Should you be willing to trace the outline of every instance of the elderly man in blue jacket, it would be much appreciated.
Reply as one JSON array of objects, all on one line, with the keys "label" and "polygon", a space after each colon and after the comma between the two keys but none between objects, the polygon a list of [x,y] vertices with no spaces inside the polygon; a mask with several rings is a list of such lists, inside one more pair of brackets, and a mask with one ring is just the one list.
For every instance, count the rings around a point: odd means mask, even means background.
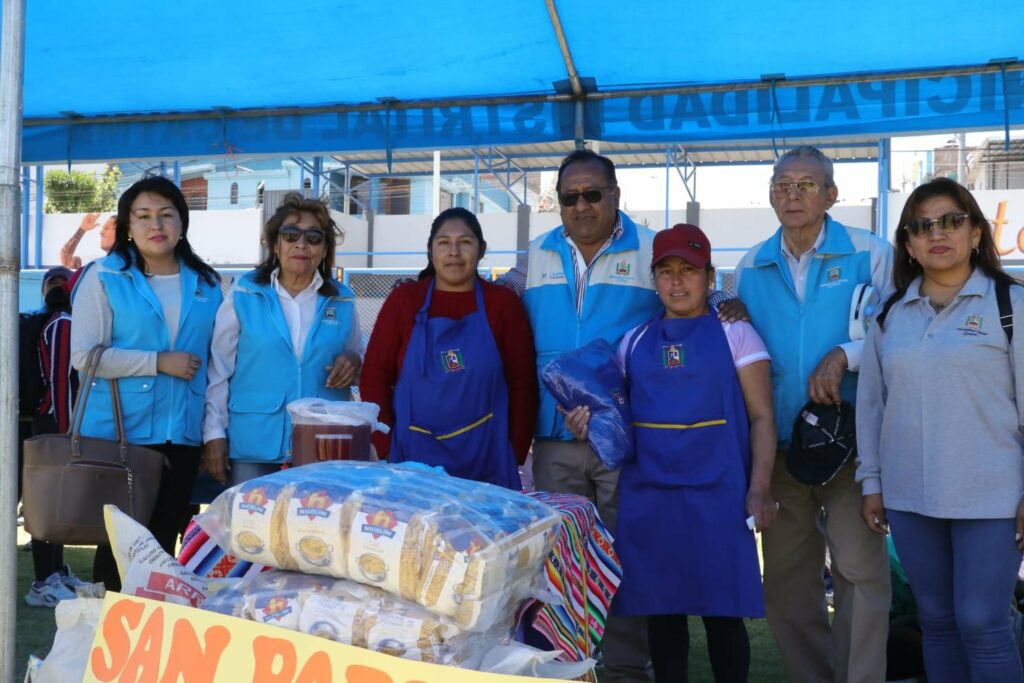
[{"label": "elderly man in blue jacket", "polygon": [[[764,583],[767,618],[786,665],[790,681],[804,683],[883,681],[890,590],[885,538],[869,530],[861,519],[861,489],[854,479],[855,462],[848,460],[829,482],[811,487],[789,476],[785,463],[794,422],[808,399],[823,404],[854,403],[862,340],[851,341],[849,321],[852,295],[859,284],[871,283],[880,294],[891,288],[892,245],[867,231],[845,226],[826,214],[837,198],[832,161],[813,146],[800,146],[789,151],[775,163],[769,198],[781,225],[772,237],[751,249],[736,268],[736,288],[772,358],[772,380],[779,444],[772,481],[772,494],[781,506],[777,519],[763,534]],[[835,587],[835,618],[830,626],[822,580],[827,545]]]}]

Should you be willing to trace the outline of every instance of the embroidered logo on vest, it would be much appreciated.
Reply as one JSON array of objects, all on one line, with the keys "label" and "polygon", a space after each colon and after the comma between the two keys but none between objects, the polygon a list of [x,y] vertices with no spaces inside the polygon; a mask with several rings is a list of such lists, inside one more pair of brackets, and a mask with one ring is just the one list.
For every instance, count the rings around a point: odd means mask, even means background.
[{"label": "embroidered logo on vest", "polygon": [[462,371],[466,369],[461,351],[460,349],[453,349],[441,353],[442,367],[446,373],[450,373]]},{"label": "embroidered logo on vest", "polygon": [[662,346],[662,364],[664,368],[674,368],[684,366],[684,353],[681,346],[677,344],[672,344],[667,346]]}]

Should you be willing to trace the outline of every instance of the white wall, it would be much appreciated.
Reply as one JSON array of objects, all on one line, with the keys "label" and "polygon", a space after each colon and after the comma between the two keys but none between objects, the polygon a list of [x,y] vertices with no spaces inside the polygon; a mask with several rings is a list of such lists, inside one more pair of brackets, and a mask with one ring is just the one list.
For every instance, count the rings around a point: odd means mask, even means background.
[{"label": "white wall", "polygon": [[[196,252],[214,265],[251,265],[259,260],[260,213],[258,209],[191,211],[189,237]],[[716,265],[726,267],[734,266],[745,251],[774,232],[779,222],[770,208],[702,209],[700,224],[711,240]],[[431,220],[427,215],[388,215],[375,217],[373,266],[379,268],[422,268],[426,262],[426,246]],[[480,218],[490,253],[481,264],[486,267],[506,267],[515,264],[516,254],[509,253],[517,248],[517,213],[486,213]],[[368,223],[363,219],[331,211],[333,216],[346,235],[339,246],[336,262],[339,267],[367,267]],[[987,215],[995,218],[998,201],[1006,201],[1009,221],[1003,230],[1002,245],[1012,247],[1019,231],[1024,229],[1024,191],[977,192]],[[44,216],[43,265],[59,264],[59,250],[77,228],[84,214],[55,214]],[[869,206],[835,207],[831,213],[836,219],[853,226],[871,227],[871,210]],[[556,211],[530,214],[530,239],[534,238],[560,224],[560,216]],[[87,262],[100,256],[98,229],[86,234],[75,253]],[[662,229],[664,211],[638,211],[629,213],[637,221],[655,229]],[[890,225],[894,225],[906,196],[893,194],[890,199]],[[671,223],[685,222],[685,210],[670,211]],[[30,237],[30,264],[34,266],[34,237]],[[1015,247],[1013,258],[1024,259],[1024,252]],[[410,252],[406,254],[383,254],[379,252]],[[101,214],[101,224],[109,214]]]},{"label": "white wall", "polygon": [[[259,229],[260,213],[258,209],[190,211],[189,240],[197,254],[214,265],[248,263],[254,263],[258,260],[259,248]],[[43,223],[43,246],[42,253],[44,266],[60,264],[60,250],[78,228],[85,214],[46,214]],[[74,253],[86,263],[104,255],[99,244],[99,227],[85,234]],[[34,262],[34,235],[29,242],[30,261]],[[100,227],[110,214],[100,214],[99,221]]]}]

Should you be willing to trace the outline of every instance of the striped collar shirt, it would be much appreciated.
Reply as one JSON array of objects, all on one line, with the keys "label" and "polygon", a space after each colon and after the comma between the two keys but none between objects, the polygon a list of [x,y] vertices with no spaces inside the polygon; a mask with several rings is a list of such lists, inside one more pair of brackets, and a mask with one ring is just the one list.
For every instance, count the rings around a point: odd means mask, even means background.
[{"label": "striped collar shirt", "polygon": [[589,265],[565,227],[562,228],[562,234],[567,239],[572,257],[575,274],[576,295],[575,302],[577,316],[581,313],[589,278],[589,272],[594,263],[608,250],[613,242],[621,237],[623,230],[621,223],[621,217],[617,217],[616,223],[610,236],[597,252]]}]

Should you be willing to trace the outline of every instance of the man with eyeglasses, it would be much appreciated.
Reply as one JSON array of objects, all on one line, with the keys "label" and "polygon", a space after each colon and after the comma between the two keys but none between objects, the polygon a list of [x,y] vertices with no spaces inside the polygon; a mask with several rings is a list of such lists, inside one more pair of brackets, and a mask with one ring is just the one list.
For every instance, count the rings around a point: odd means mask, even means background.
[{"label": "man with eyeglasses", "polygon": [[[532,241],[526,258],[499,281],[522,295],[536,340],[538,372],[562,352],[576,349],[600,337],[616,347],[624,333],[661,311],[650,268],[654,231],[637,225],[618,207],[620,193],[612,161],[589,150],[577,150],[566,157],[559,166],[556,187],[563,224]],[[614,534],[617,520],[619,471],[607,469],[586,442],[573,439],[553,398],[541,382],[539,414],[533,448],[533,477],[538,490],[584,495],[594,502],[601,518]],[[649,680],[645,617],[613,617],[608,619],[602,646],[607,682]],[[719,291],[709,293],[711,304],[725,304],[721,315],[731,320],[747,316],[738,301]]]},{"label": "man with eyeglasses", "polygon": [[[781,506],[774,524],[763,533],[764,583],[767,618],[792,682],[885,681],[885,657],[890,591],[885,537],[869,531],[861,518],[862,492],[854,480],[855,464],[851,457],[824,485],[808,486],[789,475],[786,464],[794,423],[808,399],[821,404],[854,403],[862,340],[851,341],[850,322],[851,299],[858,285],[869,282],[880,294],[891,289],[892,245],[865,230],[847,227],[827,215],[837,198],[832,161],[812,145],[792,148],[776,162],[768,196],[781,225],[771,238],[753,247],[743,258],[735,271],[735,286],[772,358],[773,389],[779,445],[772,478],[772,494]],[[822,575],[827,545],[835,588],[835,618],[830,626]]]}]

